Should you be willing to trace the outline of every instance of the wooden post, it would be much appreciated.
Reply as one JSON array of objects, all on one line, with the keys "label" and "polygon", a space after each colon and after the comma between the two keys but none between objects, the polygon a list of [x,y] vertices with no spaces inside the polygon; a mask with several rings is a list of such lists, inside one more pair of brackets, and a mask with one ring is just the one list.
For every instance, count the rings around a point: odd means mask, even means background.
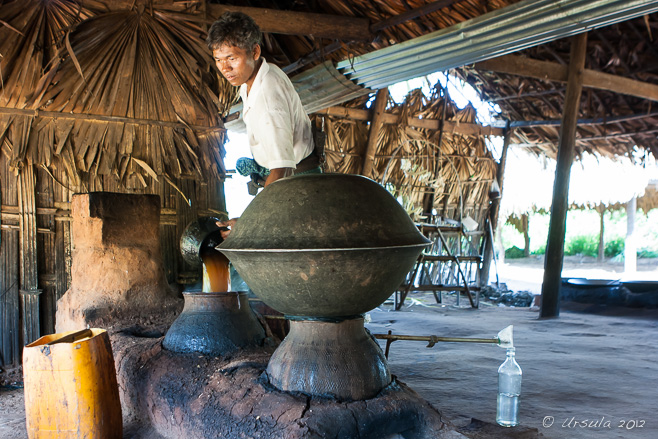
[{"label": "wooden post", "polygon": [[598,249],[598,258],[597,258],[599,262],[603,262],[605,258],[605,248],[604,229],[605,207],[601,203],[597,209],[600,216],[600,229]]},{"label": "wooden post", "polygon": [[542,303],[540,313],[540,318],[550,318],[559,316],[559,298],[568,206],[568,194],[570,174],[575,148],[575,138],[582,86],[587,42],[587,33],[572,37],[567,89],[560,133],[560,141],[558,151],[549,230],[545,258],[544,275],[542,287]]},{"label": "wooden post", "polygon": [[377,91],[372,117],[370,124],[369,136],[366,150],[364,155],[361,173],[364,176],[372,178],[375,156],[377,148],[377,141],[379,132],[383,124],[383,118],[388,100],[388,88],[383,88]]},{"label": "wooden post", "polygon": [[635,219],[637,207],[637,201],[635,196],[626,204],[627,224],[627,232],[625,241],[624,258],[624,273],[634,273],[637,269],[637,245],[635,231]]},{"label": "wooden post", "polygon": [[20,288],[23,335],[22,345],[28,344],[40,337],[40,319],[39,296],[42,292],[38,288],[37,249],[36,204],[35,196],[36,180],[33,165],[26,164],[18,176],[19,184],[18,188],[19,202],[20,256]]},{"label": "wooden post", "polygon": [[497,168],[496,180],[498,184],[501,197],[492,199],[489,209],[489,215],[485,223],[485,234],[482,265],[480,269],[480,274],[479,279],[481,287],[488,285],[490,272],[491,263],[493,258],[494,244],[494,231],[498,232],[498,221],[500,201],[503,195],[504,174],[509,146],[512,130],[509,129],[509,120],[504,132],[504,141],[500,161]]}]

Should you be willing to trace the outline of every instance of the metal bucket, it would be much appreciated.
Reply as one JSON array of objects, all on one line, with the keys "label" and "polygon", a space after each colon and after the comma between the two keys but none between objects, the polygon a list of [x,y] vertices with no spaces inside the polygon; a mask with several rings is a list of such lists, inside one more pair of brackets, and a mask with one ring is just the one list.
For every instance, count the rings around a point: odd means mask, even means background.
[{"label": "metal bucket", "polygon": [[183,259],[189,264],[196,268],[201,267],[202,261],[200,257],[201,251],[206,248],[213,248],[223,242],[221,234],[222,229],[215,224],[219,219],[212,217],[202,217],[188,224],[182,234],[180,240],[180,249]]}]

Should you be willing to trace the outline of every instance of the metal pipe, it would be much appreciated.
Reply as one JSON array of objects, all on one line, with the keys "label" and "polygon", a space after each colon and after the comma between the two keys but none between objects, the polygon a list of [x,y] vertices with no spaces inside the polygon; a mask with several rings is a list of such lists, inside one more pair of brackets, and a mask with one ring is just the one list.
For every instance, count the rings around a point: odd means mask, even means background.
[{"label": "metal pipe", "polygon": [[441,337],[432,335],[428,336],[399,335],[389,334],[372,334],[377,339],[396,341],[400,340],[417,341],[425,341],[429,343],[427,347],[431,347],[438,342],[455,342],[478,343],[500,344],[500,338],[472,338],[450,337]]}]

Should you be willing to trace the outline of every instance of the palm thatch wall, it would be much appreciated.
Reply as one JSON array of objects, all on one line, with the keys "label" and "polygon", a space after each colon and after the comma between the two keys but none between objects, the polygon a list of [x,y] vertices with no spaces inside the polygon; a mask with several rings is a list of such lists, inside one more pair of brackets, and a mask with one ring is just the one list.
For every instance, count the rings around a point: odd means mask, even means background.
[{"label": "palm thatch wall", "polygon": [[193,282],[197,275],[181,258],[177,243],[184,226],[201,215],[223,216],[225,209],[223,190],[225,130],[220,119],[236,96],[236,90],[218,76],[205,43],[205,27],[192,14],[200,5],[189,6],[178,2],[149,7],[139,4],[127,5],[125,10],[109,11],[104,2],[63,0],[0,0],[0,198],[1,204],[0,335],[0,366],[18,364],[22,345],[54,329],[55,302],[69,288],[71,259],[70,198],[76,192],[101,191],[159,194],[162,200],[161,238],[168,281]]},{"label": "palm thatch wall", "polygon": [[[393,194],[402,198],[405,207],[413,218],[420,221],[428,219],[427,214],[434,208],[439,218],[461,222],[463,218],[469,216],[478,222],[482,231],[489,206],[489,192],[496,175],[497,166],[483,136],[476,133],[469,134],[441,129],[441,121],[456,124],[476,124],[476,110],[469,105],[460,111],[443,88],[438,83],[427,97],[419,88],[410,92],[401,105],[389,100],[386,113],[396,115],[398,122],[385,124],[378,134],[375,159],[372,174],[367,176],[389,187]],[[344,117],[326,115],[325,120],[325,129],[327,133],[326,158],[328,171],[346,173],[361,173],[369,132],[369,123]],[[440,121],[436,129],[418,127],[406,123],[412,119]],[[367,97],[350,102],[348,107],[366,109]]]}]

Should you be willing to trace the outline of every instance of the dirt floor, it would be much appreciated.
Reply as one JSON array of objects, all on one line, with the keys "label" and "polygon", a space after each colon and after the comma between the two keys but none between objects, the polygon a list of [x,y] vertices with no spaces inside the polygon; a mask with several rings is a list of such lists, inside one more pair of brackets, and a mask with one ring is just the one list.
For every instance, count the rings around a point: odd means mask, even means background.
[{"label": "dirt floor", "polygon": [[[469,301],[462,299],[460,308],[455,306],[454,296],[445,295],[444,304],[436,304],[431,294],[412,294],[401,311],[392,311],[392,304],[385,304],[370,313],[372,321],[366,326],[374,333],[386,333],[389,329],[398,334],[491,338],[507,325],[513,324],[517,359],[524,371],[520,411],[520,425],[536,429],[546,438],[631,438],[646,439],[658,437],[658,417],[655,413],[658,382],[658,309],[609,308],[595,305],[563,303],[559,319],[538,320],[538,309],[499,307],[483,301],[479,309],[466,308]],[[399,341],[392,344],[389,359],[391,372],[429,401],[466,434],[469,425],[475,425],[471,418],[495,425],[497,368],[505,357],[504,350],[492,345],[464,343],[439,343],[430,349],[422,342]],[[22,388],[0,387],[0,439],[26,439]],[[509,260],[499,267],[499,278],[512,289],[539,292],[542,277],[541,260]],[[564,275],[573,277],[620,278],[623,265],[612,263],[601,265],[585,260],[569,259],[565,262]],[[658,280],[658,265],[639,262],[639,277]],[[477,437],[505,437],[498,428],[490,435],[484,435],[485,429]],[[538,437],[529,431],[529,435],[516,435],[516,437]]]}]

